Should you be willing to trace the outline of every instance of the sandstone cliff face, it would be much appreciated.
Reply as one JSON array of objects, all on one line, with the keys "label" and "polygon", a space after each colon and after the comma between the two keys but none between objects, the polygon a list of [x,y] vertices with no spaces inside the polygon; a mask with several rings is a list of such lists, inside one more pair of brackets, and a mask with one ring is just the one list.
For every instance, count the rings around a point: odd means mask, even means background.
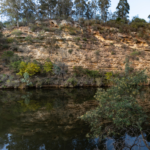
[{"label": "sandstone cliff face", "polygon": [[[122,72],[124,69],[124,63],[126,56],[130,57],[132,62],[132,66],[137,70],[141,70],[145,68],[148,75],[150,74],[150,57],[149,59],[150,53],[150,48],[148,43],[144,39],[137,38],[136,31],[130,35],[131,36],[119,33],[118,29],[114,28],[106,27],[101,26],[101,30],[95,31],[89,26],[85,29],[81,27],[77,24],[67,23],[66,21],[62,21],[61,26],[58,25],[56,21],[50,19],[48,29],[50,30],[48,32],[43,30],[42,31],[32,32],[30,27],[21,27],[17,30],[21,30],[23,33],[21,36],[15,37],[11,35],[11,31],[4,30],[3,35],[16,38],[19,42],[13,44],[17,44],[17,49],[15,53],[21,56],[30,56],[34,59],[43,62],[48,58],[54,63],[62,62],[67,65],[71,73],[74,66],[82,66],[83,68],[87,68],[91,70],[96,70],[110,72],[110,71],[117,72]],[[32,36],[32,43],[25,40],[27,36]],[[55,39],[55,44],[50,43],[51,39]]]}]

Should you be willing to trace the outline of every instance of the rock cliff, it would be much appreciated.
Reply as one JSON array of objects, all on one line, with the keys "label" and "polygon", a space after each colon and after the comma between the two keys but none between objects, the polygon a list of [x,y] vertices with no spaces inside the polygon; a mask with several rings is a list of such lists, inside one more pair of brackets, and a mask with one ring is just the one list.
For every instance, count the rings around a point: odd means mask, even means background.
[{"label": "rock cliff", "polygon": [[[48,58],[54,63],[62,63],[67,66],[69,71],[67,78],[73,74],[73,67],[77,66],[81,66],[90,70],[96,70],[106,72],[113,72],[118,73],[123,71],[125,66],[124,63],[126,56],[129,56],[132,62],[132,67],[138,70],[146,69],[146,72],[149,76],[150,72],[150,57],[150,49],[148,40],[144,40],[138,37],[136,32],[132,32],[131,34],[124,34],[120,33],[118,29],[100,25],[101,24],[96,24],[96,29],[92,26],[81,27],[78,22],[74,22],[74,23],[63,20],[60,23],[55,20],[47,20],[49,21],[42,22],[38,21],[35,23],[36,25],[25,26],[11,30],[4,30],[3,34],[7,37],[15,39],[15,41],[10,44],[10,49],[20,56],[31,56],[31,59],[34,59],[38,61],[43,62]],[[15,29],[21,31],[21,35],[15,35],[11,33]],[[50,85],[63,85],[65,81],[58,81],[59,83],[53,83]],[[84,83],[89,81],[89,78],[83,79]],[[86,85],[95,85],[91,82]],[[79,85],[84,85],[80,81]],[[43,27],[42,25],[46,25]]]}]

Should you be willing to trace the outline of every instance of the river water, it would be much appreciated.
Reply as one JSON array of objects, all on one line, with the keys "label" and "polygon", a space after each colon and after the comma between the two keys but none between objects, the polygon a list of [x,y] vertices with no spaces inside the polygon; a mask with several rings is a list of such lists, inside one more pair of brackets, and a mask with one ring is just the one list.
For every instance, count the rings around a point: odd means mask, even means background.
[{"label": "river water", "polygon": [[0,150],[104,150],[114,150],[112,149],[121,150],[147,150],[150,143],[150,138],[148,130],[149,128],[148,126],[146,129],[143,133],[145,140],[139,132],[132,128],[131,130],[127,131],[125,130],[120,136],[116,137],[106,137],[105,140],[87,138],[86,135],[90,130],[90,129],[87,123],[81,121],[78,117],[82,115],[89,110],[93,109],[97,106],[97,102],[94,98],[97,89],[93,88],[85,88],[81,89],[55,89],[21,90],[1,90],[0,93]]}]

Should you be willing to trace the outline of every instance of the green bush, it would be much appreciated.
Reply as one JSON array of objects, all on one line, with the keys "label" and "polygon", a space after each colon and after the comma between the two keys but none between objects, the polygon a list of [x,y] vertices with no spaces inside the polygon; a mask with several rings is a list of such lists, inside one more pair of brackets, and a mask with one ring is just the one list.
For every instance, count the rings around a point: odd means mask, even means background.
[{"label": "green bush", "polygon": [[19,73],[16,74],[22,76],[24,76],[22,75],[26,72],[31,76],[35,75],[36,73],[40,72],[40,67],[36,64],[32,62],[30,63],[31,62],[27,63],[22,61],[19,66]]},{"label": "green bush", "polygon": [[76,35],[76,32],[74,31],[70,31],[69,34],[72,35]]},{"label": "green bush", "polygon": [[13,30],[11,34],[16,35],[14,36],[19,36],[24,33],[21,32],[23,31],[18,30],[14,29],[16,30]]},{"label": "green bush", "polygon": [[53,68],[53,66],[52,62],[48,61],[50,62],[45,62],[44,65],[44,71],[47,73],[51,73]]},{"label": "green bush", "polygon": [[32,32],[35,32],[38,28],[38,26],[36,25],[31,25],[30,29],[31,29]]},{"label": "green bush", "polygon": [[139,51],[134,51],[129,55],[134,56],[136,56],[141,54],[141,52]]},{"label": "green bush", "polygon": [[72,54],[73,50],[74,49],[70,49],[69,51],[68,49],[69,54]]},{"label": "green bush", "polygon": [[67,81],[67,83],[72,85],[75,86],[76,86],[78,82],[76,78],[72,77],[74,78],[69,78]]},{"label": "green bush", "polygon": [[32,85],[32,81],[31,83],[29,79],[29,75],[26,71],[23,75],[24,79],[23,77],[21,80],[22,83],[26,83],[27,87],[28,86]]},{"label": "green bush", "polygon": [[43,27],[43,30],[46,32],[50,32],[51,31],[49,27]]},{"label": "green bush", "polygon": [[95,53],[96,56],[99,56],[100,55],[98,49]]},{"label": "green bush", "polygon": [[14,52],[12,51],[7,51],[3,52],[3,53],[1,57],[1,59],[5,61],[7,63],[11,62],[10,61],[10,58],[14,56]]},{"label": "green bush", "polygon": [[10,46],[6,44],[3,44],[2,47],[2,49],[6,49],[10,48]]},{"label": "green bush", "polygon": [[84,41],[87,41],[87,38],[83,38]]},{"label": "green bush", "polygon": [[16,62],[11,62],[10,65],[10,69],[11,69],[15,72],[19,72],[19,68],[21,61],[14,61]]},{"label": "green bush", "polygon": [[[107,90],[103,89],[99,89],[96,94],[95,97],[99,104],[97,108],[94,110],[87,112],[85,115],[81,116],[81,119],[87,122],[91,125],[91,131],[90,135],[94,137],[98,136],[103,137],[103,135],[107,135],[109,136],[113,134],[119,134],[121,129],[125,129],[129,127],[138,128],[141,132],[142,128],[142,125],[147,121],[149,117],[139,104],[138,105],[137,99],[141,99],[139,100],[142,101],[142,98],[140,98],[140,89],[142,88],[139,84],[144,83],[147,81],[147,75],[145,75],[144,70],[139,72],[136,72],[136,74],[130,74],[129,72],[130,68],[129,66],[129,62],[126,61],[125,70],[125,76],[119,79],[120,78],[115,78],[113,81],[115,85]],[[103,124],[104,121],[108,123]]]},{"label": "green bush", "polygon": [[32,42],[32,36],[28,35],[29,36],[25,37],[25,41]]},{"label": "green bush", "polygon": [[13,43],[15,41],[14,38],[9,37],[9,38],[6,39],[6,42],[9,43]]},{"label": "green bush", "polygon": [[79,42],[80,41],[80,37],[76,37],[78,38],[75,38],[75,41]]}]

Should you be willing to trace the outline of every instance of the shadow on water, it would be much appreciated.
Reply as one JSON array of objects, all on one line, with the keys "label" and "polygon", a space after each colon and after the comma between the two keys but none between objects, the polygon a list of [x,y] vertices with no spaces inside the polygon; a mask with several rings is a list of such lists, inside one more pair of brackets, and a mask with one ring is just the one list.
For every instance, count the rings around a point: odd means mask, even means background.
[{"label": "shadow on water", "polygon": [[[6,150],[4,149],[15,150],[97,150],[101,150],[105,149],[110,150],[131,150],[136,149],[147,150],[149,145],[150,139],[148,127],[147,126],[143,132],[143,135],[137,130],[133,128],[128,129],[124,129],[120,131],[120,135],[111,137],[106,137],[105,140],[100,141],[99,138],[92,139],[86,138],[86,135],[90,130],[89,126],[84,122],[77,118],[82,115],[89,110],[94,109],[98,104],[94,98],[97,89],[93,88],[84,88],[82,89],[43,89],[22,91],[16,90],[8,90],[0,91],[0,150]],[[150,93],[146,93],[149,95]]]}]

